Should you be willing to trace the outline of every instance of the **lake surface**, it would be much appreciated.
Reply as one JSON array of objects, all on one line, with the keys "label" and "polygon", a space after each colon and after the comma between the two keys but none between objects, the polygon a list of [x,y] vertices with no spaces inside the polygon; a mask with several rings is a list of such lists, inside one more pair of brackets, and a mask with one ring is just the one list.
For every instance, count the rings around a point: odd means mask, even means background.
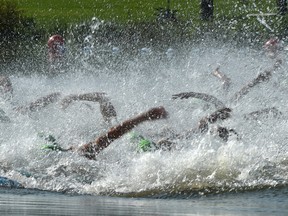
[{"label": "lake surface", "polygon": [[118,215],[158,215],[156,216],[165,215],[280,215],[288,215],[288,202],[287,198],[288,192],[287,188],[280,189],[274,189],[241,193],[232,193],[189,199],[161,199],[139,198],[125,198],[101,196],[66,195],[57,193],[45,192],[29,190],[10,190],[0,189],[0,211],[1,215]]}]

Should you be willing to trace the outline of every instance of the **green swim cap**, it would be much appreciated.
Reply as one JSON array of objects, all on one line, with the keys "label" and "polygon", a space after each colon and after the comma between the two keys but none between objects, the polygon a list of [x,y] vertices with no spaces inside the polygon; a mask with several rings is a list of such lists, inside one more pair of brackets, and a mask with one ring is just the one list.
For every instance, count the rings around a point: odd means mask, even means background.
[{"label": "green swim cap", "polygon": [[47,145],[43,145],[42,148],[43,149],[45,149],[55,151],[63,151],[63,150],[60,146],[53,144],[45,144]]},{"label": "green swim cap", "polygon": [[149,151],[153,151],[153,148],[155,151],[155,143],[145,138],[141,135],[138,134],[134,132],[131,132],[130,134],[129,132],[130,140],[133,142],[137,144],[138,150],[138,151],[145,152]]},{"label": "green swim cap", "polygon": [[43,149],[55,151],[64,151],[57,142],[56,138],[52,135],[51,134],[47,135],[43,132],[39,132],[41,133],[38,133],[38,136],[42,138],[46,141],[46,144],[43,145],[42,148]]},{"label": "green swim cap", "polygon": [[152,147],[152,142],[146,139],[141,139],[138,144],[139,149],[145,152],[148,151],[150,151]]}]

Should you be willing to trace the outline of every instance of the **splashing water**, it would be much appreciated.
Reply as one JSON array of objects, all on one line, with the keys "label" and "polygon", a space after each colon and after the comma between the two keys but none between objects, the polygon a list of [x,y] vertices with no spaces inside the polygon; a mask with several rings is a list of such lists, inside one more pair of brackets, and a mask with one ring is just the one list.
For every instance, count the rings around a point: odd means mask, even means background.
[{"label": "splashing water", "polygon": [[[111,68],[108,64],[96,67],[87,63],[79,65],[69,72],[52,77],[47,77],[36,73],[29,76],[10,75],[14,88],[13,102],[1,101],[1,107],[11,119],[11,123],[1,123],[0,175],[15,179],[27,188],[34,188],[83,194],[99,194],[137,196],[189,196],[196,194],[218,193],[222,191],[258,189],[286,185],[288,177],[287,143],[287,106],[286,106],[288,87],[285,61],[279,70],[274,72],[271,80],[253,88],[244,98],[237,102],[229,101],[233,94],[264,70],[272,67],[273,62],[257,51],[246,48],[238,49],[227,46],[200,46],[187,47],[188,52],[174,52],[165,60],[148,47],[149,54],[121,58],[121,65]],[[60,92],[64,95],[91,92],[106,92],[117,111],[120,122],[152,107],[161,105],[167,109],[170,115],[168,119],[155,122],[145,122],[134,130],[153,141],[170,136],[172,132],[183,133],[196,125],[199,119],[215,111],[215,107],[197,99],[171,100],[173,94],[190,91],[207,93],[216,97],[233,109],[232,118],[219,124],[235,129],[241,136],[240,140],[232,138],[225,142],[209,133],[198,136],[174,139],[176,145],[173,151],[137,152],[135,143],[131,142],[128,135],[123,136],[98,155],[96,161],[86,159],[75,153],[47,151],[40,148],[46,142],[37,135],[41,132],[55,136],[62,147],[78,146],[94,139],[108,129],[102,118],[97,104],[93,103],[74,102],[67,110],[62,110],[58,102],[38,112],[27,115],[15,114],[10,103],[21,105],[53,92]],[[276,107],[284,114],[280,118],[266,117],[256,120],[244,120],[245,114],[268,107]],[[219,65],[224,73],[231,78],[232,84],[229,92],[223,91],[220,81],[210,73]]]}]

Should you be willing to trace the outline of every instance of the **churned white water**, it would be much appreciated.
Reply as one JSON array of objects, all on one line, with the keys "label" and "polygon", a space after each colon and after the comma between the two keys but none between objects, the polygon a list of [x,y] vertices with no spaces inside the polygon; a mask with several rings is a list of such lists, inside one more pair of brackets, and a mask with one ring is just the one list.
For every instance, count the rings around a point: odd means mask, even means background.
[{"label": "churned white water", "polygon": [[[117,53],[119,66],[109,67],[108,63],[97,67],[86,62],[65,73],[50,77],[39,72],[31,75],[18,75],[11,70],[10,77],[14,88],[13,99],[1,101],[1,107],[10,118],[12,122],[0,124],[0,175],[16,180],[27,188],[34,188],[52,191],[65,191],[70,193],[99,195],[104,194],[112,195],[121,194],[135,196],[150,196],[160,194],[167,197],[179,194],[197,194],[216,193],[220,191],[241,190],[287,185],[288,154],[287,137],[287,94],[288,90],[287,63],[285,58],[280,68],[274,72],[270,80],[252,88],[250,92],[237,102],[230,101],[234,94],[261,72],[273,67],[274,61],[267,58],[263,53],[246,48],[241,49],[227,46],[189,46],[185,52],[171,50],[160,58],[158,53],[153,53],[153,49],[133,57],[121,58],[122,52]],[[239,140],[232,136],[226,143],[211,133],[185,138],[174,138],[175,146],[172,151],[137,152],[137,144],[131,142],[128,135],[123,136],[98,155],[96,161],[87,159],[73,152],[55,152],[41,149],[45,142],[38,133],[52,134],[63,147],[78,146],[94,139],[109,129],[102,118],[99,109],[99,104],[90,102],[74,102],[65,110],[61,109],[60,102],[50,105],[41,111],[24,115],[16,113],[12,108],[17,105],[24,105],[52,92],[61,92],[63,97],[72,94],[95,92],[106,92],[117,111],[117,120],[120,122],[156,106],[164,106],[169,113],[169,118],[141,124],[134,131],[153,141],[172,136],[172,132],[181,134],[196,126],[199,119],[216,111],[215,105],[193,98],[172,100],[172,94],[191,91],[209,94],[216,97],[232,110],[232,118],[216,124],[235,129],[240,136]],[[269,115],[257,120],[247,120],[243,117],[248,113],[269,107],[276,107],[283,115],[276,117]],[[218,67],[232,80],[231,89],[226,93],[222,88],[221,81],[210,73]]]}]

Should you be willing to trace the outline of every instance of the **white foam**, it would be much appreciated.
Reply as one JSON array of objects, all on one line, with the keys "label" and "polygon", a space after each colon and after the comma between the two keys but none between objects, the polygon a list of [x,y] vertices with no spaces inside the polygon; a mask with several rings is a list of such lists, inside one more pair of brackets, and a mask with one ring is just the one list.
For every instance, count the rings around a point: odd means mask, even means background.
[{"label": "white foam", "polygon": [[[53,134],[61,143],[64,148],[73,145],[78,146],[93,139],[107,129],[100,114],[98,104],[88,103],[95,109],[92,110],[82,102],[75,102],[65,112],[59,108],[61,104],[57,103],[29,116],[15,115],[9,106],[4,107],[11,115],[11,123],[1,125],[1,148],[0,159],[2,174],[16,179],[25,186],[51,190],[57,190],[96,194],[114,192],[126,193],[165,188],[185,189],[206,186],[222,186],[245,185],[287,181],[287,126],[286,122],[287,98],[287,86],[278,83],[287,80],[287,76],[284,72],[287,67],[285,62],[280,70],[274,74],[272,80],[256,87],[238,103],[232,103],[228,100],[235,92],[265,69],[272,66],[266,57],[246,48],[236,49],[227,46],[206,48],[200,47],[187,47],[190,52],[174,54],[168,62],[154,62],[158,54],[150,53],[149,58],[136,57],[123,60],[124,67],[109,69],[109,67],[97,68],[92,72],[76,69],[68,73],[51,78],[35,74],[31,76],[11,76],[14,87],[14,104],[21,105],[52,92],[60,92],[64,95],[97,91],[107,93],[117,110],[119,122],[155,106],[164,106],[170,114],[169,119],[141,124],[136,130],[152,140],[160,138],[159,134],[168,128],[179,133],[194,127],[200,118],[214,111],[215,107],[197,99],[171,100],[173,94],[191,91],[207,93],[216,97],[233,109],[233,118],[222,123],[223,126],[233,127],[241,136],[242,140],[233,139],[225,143],[209,134],[193,139],[176,139],[177,148],[171,152],[137,153],[129,140],[126,136],[114,142],[98,156],[97,161],[90,161],[76,154],[48,152],[41,150],[43,140],[36,135],[42,131]],[[284,113],[283,119],[269,118],[257,121],[247,121],[243,119],[243,114],[274,106]],[[221,82],[210,73],[220,64],[220,70],[233,80],[231,90],[227,95],[221,88]]]}]

